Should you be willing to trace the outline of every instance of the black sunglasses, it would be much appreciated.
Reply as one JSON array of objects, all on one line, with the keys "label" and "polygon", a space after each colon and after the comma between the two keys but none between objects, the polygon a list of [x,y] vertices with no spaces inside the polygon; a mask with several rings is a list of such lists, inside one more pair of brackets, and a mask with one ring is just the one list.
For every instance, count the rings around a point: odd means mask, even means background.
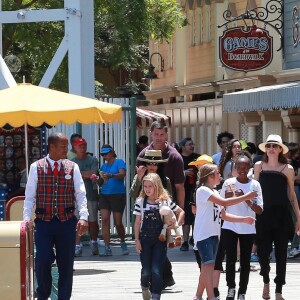
[{"label": "black sunglasses", "polygon": [[278,149],[276,148],[281,147],[277,144],[266,144],[265,147],[267,148],[271,148]]},{"label": "black sunglasses", "polygon": [[110,152],[102,154],[101,155],[102,157],[110,153],[111,151]]},{"label": "black sunglasses", "polygon": [[146,165],[157,166],[158,166],[158,163],[152,162],[147,162]]}]

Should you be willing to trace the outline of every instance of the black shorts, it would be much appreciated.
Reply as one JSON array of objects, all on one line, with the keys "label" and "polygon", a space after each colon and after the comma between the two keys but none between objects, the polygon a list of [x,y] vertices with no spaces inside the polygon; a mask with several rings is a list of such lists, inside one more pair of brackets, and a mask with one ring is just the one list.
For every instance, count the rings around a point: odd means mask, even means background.
[{"label": "black shorts", "polygon": [[115,212],[124,212],[124,211],[126,204],[126,194],[99,194],[99,208],[100,210],[103,209],[109,210]]}]

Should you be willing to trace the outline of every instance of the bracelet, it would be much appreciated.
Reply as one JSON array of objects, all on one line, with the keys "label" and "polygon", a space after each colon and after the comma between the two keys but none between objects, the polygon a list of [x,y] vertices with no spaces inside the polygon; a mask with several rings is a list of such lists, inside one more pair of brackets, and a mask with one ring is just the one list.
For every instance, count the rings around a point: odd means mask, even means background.
[{"label": "bracelet", "polygon": [[251,200],[250,208],[251,207],[252,208],[254,204]]},{"label": "bracelet", "polygon": [[110,177],[111,178],[113,178],[113,174],[111,172]]}]

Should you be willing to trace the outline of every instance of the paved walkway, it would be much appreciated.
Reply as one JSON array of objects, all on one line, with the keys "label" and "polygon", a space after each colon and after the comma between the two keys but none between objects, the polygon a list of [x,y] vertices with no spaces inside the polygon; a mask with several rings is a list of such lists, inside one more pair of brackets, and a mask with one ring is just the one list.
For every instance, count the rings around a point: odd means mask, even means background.
[{"label": "paved walkway", "polygon": [[[73,292],[72,300],[97,300],[101,299],[110,300],[141,300],[142,298],[139,281],[141,267],[138,254],[135,251],[135,246],[133,242],[129,241],[130,254],[127,256],[122,256],[118,242],[112,245],[113,256],[109,257],[90,256],[90,249],[88,245],[84,245],[83,257],[75,258],[75,266]],[[161,300],[191,300],[195,293],[198,281],[199,270],[195,261],[193,251],[184,252],[180,252],[178,248],[168,250],[168,255],[172,263],[176,285],[163,291]],[[300,299],[300,260],[288,260],[287,269],[287,284],[283,290],[283,294],[286,300]],[[259,272],[251,272],[246,300],[257,300],[262,299],[261,296],[263,283]],[[220,284],[221,300],[226,298],[227,289],[225,279],[225,274],[221,274]],[[275,267],[275,263],[271,262],[271,299],[275,299],[274,292],[275,286],[273,282]],[[238,282],[239,273],[236,273]],[[259,263],[253,263],[258,267]]]}]

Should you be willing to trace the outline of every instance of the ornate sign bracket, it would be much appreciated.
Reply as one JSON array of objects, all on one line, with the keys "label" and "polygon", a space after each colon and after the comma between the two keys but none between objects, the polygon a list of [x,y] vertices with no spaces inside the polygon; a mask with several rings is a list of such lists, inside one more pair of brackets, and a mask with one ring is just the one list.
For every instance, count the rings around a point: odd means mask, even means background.
[{"label": "ornate sign bracket", "polygon": [[[265,30],[267,25],[272,27],[277,33],[280,37],[280,47],[276,50],[279,51],[283,48],[283,37],[281,31],[283,24],[282,18],[283,10],[283,1],[277,0],[271,0],[267,2],[265,7],[257,7],[253,9],[249,10],[237,17],[233,17],[231,10],[227,10],[223,12],[223,17],[226,21],[226,22],[216,27],[220,28],[225,26],[227,30],[227,25],[231,23],[242,19],[245,24],[247,31],[250,26],[253,31],[259,31],[256,24],[260,22],[264,23],[264,28]],[[249,26],[245,20],[251,20],[251,25]]]}]

